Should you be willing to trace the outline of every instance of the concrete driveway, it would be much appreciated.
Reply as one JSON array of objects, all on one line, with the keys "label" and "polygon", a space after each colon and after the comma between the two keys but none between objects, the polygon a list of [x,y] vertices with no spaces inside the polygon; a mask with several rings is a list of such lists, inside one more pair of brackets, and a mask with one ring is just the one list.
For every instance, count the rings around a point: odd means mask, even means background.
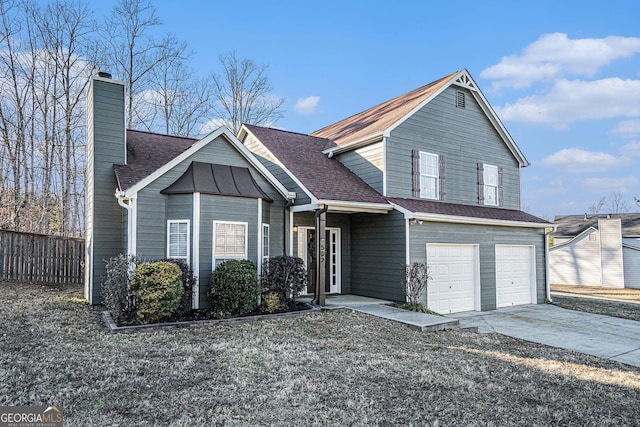
[{"label": "concrete driveway", "polygon": [[636,321],[564,309],[550,304],[540,304],[505,308],[487,312],[474,312],[453,314],[447,317],[459,319],[461,327],[477,327],[480,333],[494,332],[521,339],[575,351],[640,367],[640,322]]}]

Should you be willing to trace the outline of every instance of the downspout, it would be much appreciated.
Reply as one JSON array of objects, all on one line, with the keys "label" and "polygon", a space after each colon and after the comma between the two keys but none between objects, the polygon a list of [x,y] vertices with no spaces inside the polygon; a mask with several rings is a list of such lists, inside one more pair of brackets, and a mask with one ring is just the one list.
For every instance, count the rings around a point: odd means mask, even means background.
[{"label": "downspout", "polygon": [[545,249],[545,281],[546,295],[546,299],[548,303],[552,303],[550,284],[549,261],[549,235],[557,230],[557,226],[554,226],[548,229],[545,229],[544,241]]},{"label": "downspout", "polygon": [[119,205],[127,210],[127,255],[135,255],[136,249],[132,239],[134,239],[133,234],[136,230],[133,230],[134,226],[133,211],[135,201],[135,197],[125,197],[125,192],[116,190],[115,196]]}]

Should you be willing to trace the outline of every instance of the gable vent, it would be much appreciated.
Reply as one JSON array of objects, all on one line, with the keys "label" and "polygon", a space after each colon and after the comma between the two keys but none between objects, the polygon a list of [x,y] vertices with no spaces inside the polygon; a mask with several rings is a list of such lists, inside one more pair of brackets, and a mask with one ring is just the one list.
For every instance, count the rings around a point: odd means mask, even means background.
[{"label": "gable vent", "polygon": [[461,91],[456,91],[456,107],[461,108],[465,108],[465,93]]}]

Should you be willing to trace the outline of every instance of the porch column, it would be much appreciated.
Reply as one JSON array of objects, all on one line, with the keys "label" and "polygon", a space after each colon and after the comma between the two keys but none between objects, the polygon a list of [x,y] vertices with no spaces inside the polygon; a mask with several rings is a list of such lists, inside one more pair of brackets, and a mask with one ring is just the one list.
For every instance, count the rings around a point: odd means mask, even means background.
[{"label": "porch column", "polygon": [[320,306],[325,306],[326,269],[326,250],[327,246],[326,239],[326,213],[329,206],[325,206],[315,213],[316,257],[315,261],[316,265],[316,282],[314,303]]}]

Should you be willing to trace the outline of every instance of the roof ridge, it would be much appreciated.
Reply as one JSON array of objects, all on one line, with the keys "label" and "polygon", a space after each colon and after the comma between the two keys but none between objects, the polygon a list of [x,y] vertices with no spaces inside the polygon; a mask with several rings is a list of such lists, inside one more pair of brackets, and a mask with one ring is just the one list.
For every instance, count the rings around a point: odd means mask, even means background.
[{"label": "roof ridge", "polygon": [[417,88],[408,91],[400,95],[390,98],[379,103],[375,105],[364,109],[353,114],[314,131],[310,133],[310,136],[314,136],[314,134],[319,133],[326,129],[331,127],[341,122],[346,121],[367,111],[375,109],[383,105],[392,101],[406,96],[414,92],[418,92],[439,83],[444,80],[452,78],[452,76],[456,75],[466,69],[462,69],[423,85]]},{"label": "roof ridge", "polygon": [[330,139],[300,132],[291,131],[286,129],[281,129],[264,126],[245,124],[243,124],[247,127],[251,127],[276,131],[287,133],[295,135],[299,135],[312,138],[324,140],[331,141]]},{"label": "roof ridge", "polygon": [[197,141],[198,139],[199,138],[195,138],[186,136],[180,136],[167,134],[163,133],[147,131],[127,128],[129,129],[126,129],[127,132],[134,132],[147,134],[151,135],[162,136],[171,138],[186,139]]}]

